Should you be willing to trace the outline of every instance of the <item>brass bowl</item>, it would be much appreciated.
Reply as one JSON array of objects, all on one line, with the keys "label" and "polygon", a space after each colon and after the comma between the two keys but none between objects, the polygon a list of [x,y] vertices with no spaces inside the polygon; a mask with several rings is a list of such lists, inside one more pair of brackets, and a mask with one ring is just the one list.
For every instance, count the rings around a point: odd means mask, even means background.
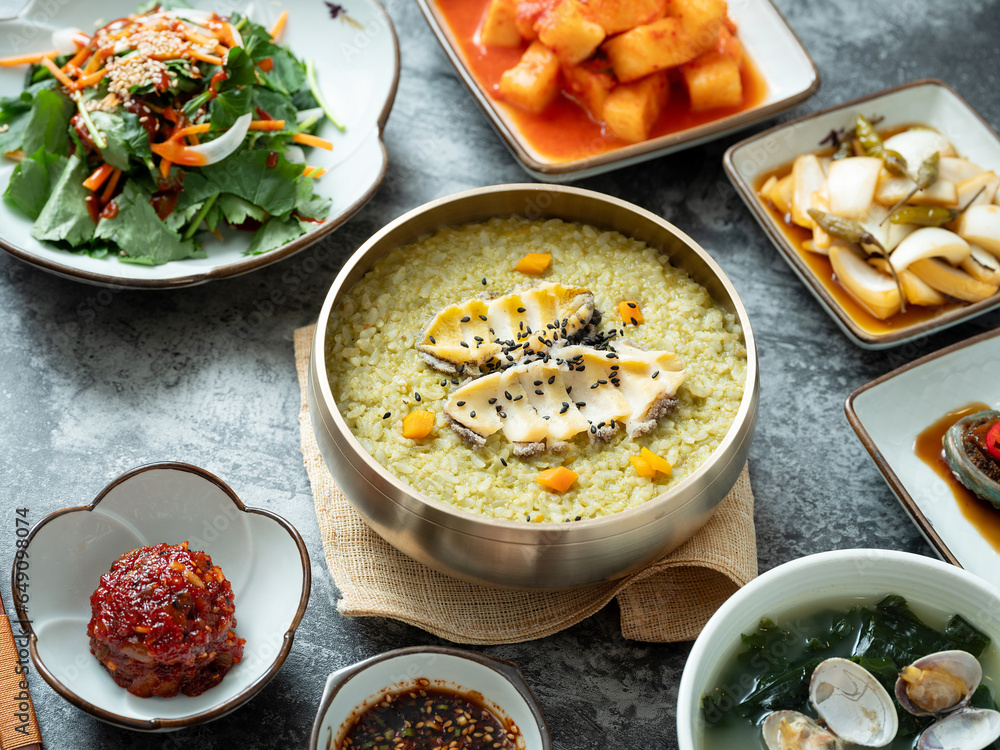
[{"label": "brass bowl", "polygon": [[[688,236],[658,216],[619,199],[575,187],[528,184],[484,187],[445,197],[418,207],[387,225],[355,252],[338,274],[322,306],[312,346],[308,380],[310,413],[321,455],[340,488],[372,529],[399,550],[440,572],[475,583],[518,589],[560,589],[618,578],[635,571],[680,545],[702,526],[733,487],[747,459],[755,427],[759,397],[759,374],[755,344],[747,313],[731,283],[714,260]],[[325,366],[326,335],[330,314],[349,290],[387,253],[445,226],[464,224],[512,214],[534,219],[560,218],[622,233],[668,253],[672,264],[684,269],[710,292],[713,298],[739,320],[747,352],[746,382],[743,397],[732,427],[714,453],[695,472],[665,492],[639,506],[608,516],[566,524],[534,524],[497,520],[457,508],[416,491],[377,463],[354,437],[340,413],[331,390]]]}]

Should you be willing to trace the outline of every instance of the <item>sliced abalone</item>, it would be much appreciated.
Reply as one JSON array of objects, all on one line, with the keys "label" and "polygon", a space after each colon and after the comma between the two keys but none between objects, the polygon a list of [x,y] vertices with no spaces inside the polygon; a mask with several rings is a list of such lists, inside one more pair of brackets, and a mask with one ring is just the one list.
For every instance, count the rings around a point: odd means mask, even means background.
[{"label": "sliced abalone", "polygon": [[443,309],[431,319],[416,346],[429,364],[436,369],[449,373],[464,372],[471,374],[498,370],[519,360],[528,354],[537,353],[558,344],[567,342],[582,334],[595,319],[594,294],[585,288],[552,282],[544,282],[524,286],[501,296],[486,294]]},{"label": "sliced abalone", "polygon": [[986,447],[986,434],[993,423],[1000,419],[1000,411],[984,410],[960,419],[944,434],[943,445],[946,459],[955,477],[974,494],[1000,509],[1000,462],[991,456]]},{"label": "sliced abalone", "polygon": [[469,442],[478,447],[484,445],[487,437],[499,431],[514,444],[514,454],[521,456],[533,455],[548,450],[563,450],[568,440],[585,431],[594,439],[608,440],[622,428],[633,437],[648,433],[675,404],[673,397],[686,376],[682,363],[674,353],[663,351],[647,351],[627,342],[618,341],[613,349],[597,349],[583,344],[556,348],[540,357],[473,380],[452,392],[443,408],[450,424]]},{"label": "sliced abalone", "polygon": [[820,663],[813,672],[810,684],[810,701],[824,725],[844,741],[866,747],[881,747],[890,743],[895,737],[898,727],[898,717],[891,697],[874,675],[856,663],[843,658],[830,658]]},{"label": "sliced abalone", "polygon": [[967,705],[982,679],[982,668],[978,660],[969,652],[958,650],[950,650],[927,655],[915,661],[901,670],[895,688],[895,695],[901,706],[910,713],[917,716],[940,716],[957,710]]},{"label": "sliced abalone", "polygon": [[810,717],[796,711],[782,710],[769,713],[762,725],[763,740],[768,750],[842,750],[844,744],[839,738]]}]

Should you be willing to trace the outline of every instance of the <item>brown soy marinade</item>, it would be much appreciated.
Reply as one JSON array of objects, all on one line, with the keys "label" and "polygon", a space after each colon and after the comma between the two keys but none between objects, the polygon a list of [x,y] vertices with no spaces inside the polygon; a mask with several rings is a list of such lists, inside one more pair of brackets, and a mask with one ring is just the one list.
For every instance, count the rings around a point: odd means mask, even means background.
[{"label": "brown soy marinade", "polygon": [[964,417],[990,408],[986,403],[973,402],[947,413],[919,433],[914,443],[913,449],[915,454],[941,477],[953,493],[959,510],[966,519],[996,551],[1000,553],[1000,512],[988,503],[978,498],[957,480],[951,470],[944,456],[942,442],[944,435],[951,426]]},{"label": "brown soy marinade", "polygon": [[384,695],[379,702],[362,713],[344,737],[336,746],[336,750],[515,750],[516,727],[509,726],[505,729],[502,722],[472,696],[452,691],[426,687],[416,687],[410,690]]}]

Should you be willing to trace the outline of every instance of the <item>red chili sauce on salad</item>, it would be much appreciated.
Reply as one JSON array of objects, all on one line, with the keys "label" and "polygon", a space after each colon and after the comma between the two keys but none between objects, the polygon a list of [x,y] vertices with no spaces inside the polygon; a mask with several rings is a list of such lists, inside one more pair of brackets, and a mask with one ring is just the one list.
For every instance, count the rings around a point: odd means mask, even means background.
[{"label": "red chili sauce on salad", "polygon": [[231,667],[242,659],[245,640],[235,635],[234,598],[230,583],[205,552],[188,550],[188,542],[177,545],[161,544],[132,550],[122,555],[100,579],[100,584],[91,596],[92,618],[88,626],[91,650],[118,685],[139,697],[170,697],[180,693],[196,696],[219,683]]},{"label": "red chili sauce on salad", "polygon": [[[575,102],[561,94],[539,114],[499,102],[537,153],[557,163],[589,157],[631,145],[604,133],[601,124],[593,119]],[[434,0],[458,46],[458,50],[470,72],[488,93],[497,91],[502,73],[517,64],[527,44],[519,49],[480,44],[477,32],[491,0]],[[746,54],[740,71],[744,95],[742,103],[736,107],[724,107],[698,112],[692,112],[685,86],[675,81],[671,86],[669,102],[649,133],[648,140],[698,126],[752,109],[764,100],[768,86],[752,61]]]},{"label": "red chili sauce on salad", "polygon": [[472,696],[434,688],[419,686],[407,691],[385,694],[377,704],[362,712],[335,750],[428,750],[442,748],[461,750],[515,750],[518,728],[512,722],[506,725]]},{"label": "red chili sauce on salad", "polygon": [[987,502],[977,497],[956,479],[944,455],[942,444],[943,437],[950,427],[966,416],[990,408],[986,403],[974,402],[949,412],[926,428],[917,436],[913,448],[914,454],[937,473],[952,491],[960,511],[967,520],[996,551],[1000,552],[1000,512]]}]

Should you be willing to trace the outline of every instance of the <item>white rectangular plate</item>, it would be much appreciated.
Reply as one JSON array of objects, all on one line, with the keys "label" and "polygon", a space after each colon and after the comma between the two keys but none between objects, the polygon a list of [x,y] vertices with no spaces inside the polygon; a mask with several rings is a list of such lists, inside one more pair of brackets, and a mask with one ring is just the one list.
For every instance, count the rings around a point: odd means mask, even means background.
[{"label": "white rectangular plate", "polygon": [[1000,295],[972,304],[949,310],[930,319],[882,332],[874,332],[859,325],[831,294],[801,257],[801,251],[790,243],[783,229],[755,192],[756,187],[764,176],[790,164],[798,155],[820,150],[822,141],[834,130],[852,127],[858,113],[884,117],[877,127],[885,129],[911,124],[922,124],[934,128],[949,138],[959,153],[985,169],[1000,170],[1000,137],[964,99],[942,81],[920,80],[849,102],[774,128],[733,145],[725,153],[724,164],[728,176],[743,200],[784,259],[823,308],[854,343],[865,349],[882,349],[896,346],[934,331],[941,330],[1000,306]]},{"label": "white rectangular plate", "polygon": [[856,390],[848,397],[845,407],[849,421],[895,494],[929,543],[943,559],[955,563],[989,581],[995,582],[1000,564],[1000,555],[961,513],[951,489],[912,449],[919,433],[948,413],[972,402],[984,402],[993,408],[1000,408],[1000,394],[996,374],[1000,365],[1000,328],[923,357]]},{"label": "white rectangular plate", "polygon": [[809,98],[819,87],[819,74],[804,47],[770,0],[748,0],[729,4],[729,14],[738,27],[738,37],[767,85],[767,91],[762,101],[750,109],[691,128],[571,161],[555,161],[537,152],[528,142],[509,113],[509,106],[493,98],[476,79],[468,67],[458,44],[434,0],[416,0],[432,30],[466,85],[508,148],[531,176],[546,182],[563,182],[580,179],[638,163],[705,142],[746,127],[788,109]]}]

